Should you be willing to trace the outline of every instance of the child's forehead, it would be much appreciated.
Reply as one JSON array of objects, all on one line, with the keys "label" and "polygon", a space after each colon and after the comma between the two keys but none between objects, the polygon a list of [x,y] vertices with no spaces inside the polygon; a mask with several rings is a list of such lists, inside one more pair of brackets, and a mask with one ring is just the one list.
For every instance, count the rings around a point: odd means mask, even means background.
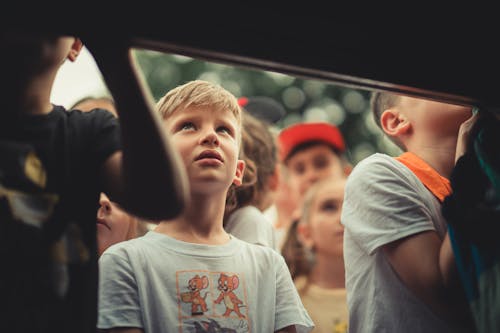
[{"label": "child's forehead", "polygon": [[200,117],[209,117],[213,118],[218,119],[218,118],[227,120],[232,119],[238,123],[238,117],[231,110],[215,105],[198,105],[192,104],[185,106],[180,106],[172,112],[172,116],[176,116],[193,117],[199,116]]},{"label": "child's forehead", "polygon": [[339,157],[332,146],[325,142],[315,141],[313,142],[307,142],[297,146],[293,149],[290,155],[287,160],[287,164],[293,161],[300,160],[304,158],[308,159],[313,158],[317,156],[334,157]]}]

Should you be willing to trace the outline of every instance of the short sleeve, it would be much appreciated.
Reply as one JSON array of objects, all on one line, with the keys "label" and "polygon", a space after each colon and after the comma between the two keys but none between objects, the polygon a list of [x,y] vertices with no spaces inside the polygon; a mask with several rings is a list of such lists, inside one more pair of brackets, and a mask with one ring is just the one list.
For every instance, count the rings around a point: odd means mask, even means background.
[{"label": "short sleeve", "polygon": [[121,149],[121,139],[120,128],[118,120],[111,112],[103,109],[95,109],[87,113],[92,114],[92,140],[94,141],[93,148],[93,155],[96,156],[96,160],[102,162],[115,152]]},{"label": "short sleeve", "polygon": [[84,144],[82,152],[87,155],[88,160],[94,161],[96,166],[101,166],[104,161],[114,153],[122,149],[121,142],[121,133],[118,119],[109,111],[102,109],[95,109],[88,112],[84,112],[76,110],[68,111],[68,118],[70,123],[72,135],[76,135],[76,140],[72,141]]},{"label": "short sleeve", "polygon": [[432,214],[425,202],[423,195],[426,190],[420,182],[409,169],[389,156],[381,156],[377,154],[358,164],[348,178],[345,189],[345,195],[342,210],[341,222],[345,227],[350,236],[366,253],[371,254],[381,246],[413,234],[429,230],[435,230],[432,219]]},{"label": "short sleeve", "polygon": [[275,331],[290,326],[295,325],[297,333],[302,333],[311,332],[314,327],[314,323],[313,322],[303,305],[299,295],[291,277],[290,273],[282,256],[276,254],[277,259],[276,266],[276,275],[276,294],[275,325]]},{"label": "short sleeve", "polygon": [[115,327],[133,327],[142,328],[143,326],[137,285],[134,273],[125,253],[108,252],[103,253],[99,260],[99,284],[98,307],[98,328],[103,329],[107,329]]}]

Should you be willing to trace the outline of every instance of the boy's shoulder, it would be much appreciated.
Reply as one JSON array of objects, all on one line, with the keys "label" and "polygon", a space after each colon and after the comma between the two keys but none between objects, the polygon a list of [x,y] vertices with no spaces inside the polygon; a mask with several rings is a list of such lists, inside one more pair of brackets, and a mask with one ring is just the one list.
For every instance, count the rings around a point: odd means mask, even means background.
[{"label": "boy's shoulder", "polygon": [[282,255],[274,249],[270,247],[251,243],[244,241],[238,238],[233,235],[231,235],[234,241],[238,242],[238,246],[241,250],[247,254],[257,257],[266,258],[269,260],[278,261],[283,259]]},{"label": "boy's shoulder", "polygon": [[375,153],[358,162],[354,167],[348,178],[354,178],[355,175],[360,174],[369,174],[380,169],[389,168],[394,166],[398,163],[396,159],[389,155],[382,153]]},{"label": "boy's shoulder", "polygon": [[127,240],[121,241],[110,246],[102,254],[112,255],[123,256],[129,253],[142,248],[147,245],[143,238],[146,235]]},{"label": "boy's shoulder", "polygon": [[94,119],[107,120],[118,123],[118,120],[109,110],[97,108],[90,111],[83,111],[76,109],[70,109],[66,110],[63,106],[59,106],[54,109],[58,109],[59,113],[62,109],[69,119],[93,121]]},{"label": "boy's shoulder", "polygon": [[407,184],[410,186],[416,186],[418,180],[414,174],[402,163],[398,161],[395,157],[382,153],[375,153],[357,163],[348,177],[346,185],[346,188],[364,188],[368,182],[370,184],[376,183],[383,184],[395,184],[395,182]]},{"label": "boy's shoulder", "polygon": [[22,126],[32,123],[43,127],[44,125],[51,126],[50,123],[58,123],[62,121],[66,122],[70,128],[99,127],[105,127],[111,125],[118,125],[118,120],[111,112],[104,109],[96,109],[86,112],[74,109],[70,111],[61,105],[53,105],[52,111],[43,115],[36,115],[26,114],[18,119],[25,124],[18,123]]}]

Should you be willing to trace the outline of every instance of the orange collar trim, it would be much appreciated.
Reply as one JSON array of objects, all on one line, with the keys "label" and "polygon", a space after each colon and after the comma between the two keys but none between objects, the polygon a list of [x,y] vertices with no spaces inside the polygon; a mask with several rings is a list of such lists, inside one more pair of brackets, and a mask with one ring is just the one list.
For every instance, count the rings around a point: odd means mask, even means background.
[{"label": "orange collar trim", "polygon": [[418,156],[409,152],[407,152],[395,158],[395,159],[402,163],[411,170],[429,191],[443,203],[444,198],[452,193],[451,185],[449,180],[441,175]]}]

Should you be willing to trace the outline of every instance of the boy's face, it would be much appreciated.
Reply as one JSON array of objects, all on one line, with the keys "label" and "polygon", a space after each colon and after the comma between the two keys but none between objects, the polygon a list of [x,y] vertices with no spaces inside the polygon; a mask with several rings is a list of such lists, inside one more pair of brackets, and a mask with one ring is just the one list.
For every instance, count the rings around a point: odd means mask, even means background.
[{"label": "boy's face", "polygon": [[471,117],[472,113],[472,108],[467,106],[456,105],[403,96],[399,100],[398,105],[411,121],[413,127],[417,132],[427,136],[457,136],[459,127],[463,122]]},{"label": "boy's face", "polygon": [[202,193],[209,194],[219,190],[226,191],[232,183],[237,185],[241,184],[244,168],[244,162],[238,159],[240,127],[235,117],[229,110],[218,110],[205,106],[191,106],[184,109],[177,110],[165,120],[165,126],[171,135],[172,141],[178,150],[185,165],[190,183],[192,193]]},{"label": "boy's face", "polygon": [[116,204],[110,201],[108,197],[103,193],[101,193],[99,202],[100,206],[97,213],[97,238],[99,254],[101,253],[110,246],[116,243],[127,240],[129,229],[133,227],[133,217],[124,211]]},{"label": "boy's face", "polygon": [[289,181],[292,188],[298,195],[301,198],[310,186],[320,179],[332,176],[341,179],[345,178],[344,166],[339,156],[333,152],[331,148],[326,144],[318,144],[297,152],[287,160],[286,166],[288,171]]}]

